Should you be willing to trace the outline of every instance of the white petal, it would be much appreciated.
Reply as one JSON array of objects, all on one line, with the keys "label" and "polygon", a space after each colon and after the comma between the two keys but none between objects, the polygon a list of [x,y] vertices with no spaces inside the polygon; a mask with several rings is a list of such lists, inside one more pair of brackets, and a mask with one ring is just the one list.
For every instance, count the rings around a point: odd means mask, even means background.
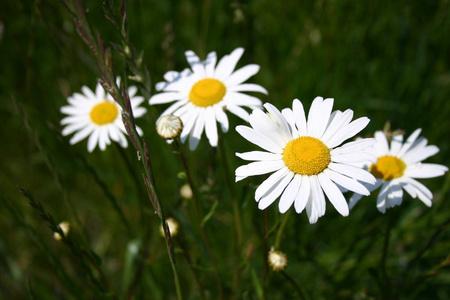
[{"label": "white petal", "polygon": [[404,175],[409,177],[418,178],[431,178],[441,176],[449,169],[445,166],[437,164],[424,163],[420,163],[417,167],[407,168]]},{"label": "white petal", "polygon": [[150,105],[161,104],[175,101],[176,100],[181,100],[182,98],[179,92],[167,92],[165,93],[161,93],[154,95],[150,98],[149,103]]},{"label": "white petal", "polygon": [[324,132],[329,120],[334,100],[330,98],[325,100],[321,97],[316,97],[312,103],[308,116],[307,126],[308,130],[308,135],[317,138],[321,138]]},{"label": "white petal", "polygon": [[189,146],[190,150],[195,150],[198,145],[201,138],[201,136],[204,130],[205,124],[205,113],[201,112],[198,116],[193,129],[192,133],[190,134],[189,141]]},{"label": "white petal", "polygon": [[79,131],[71,138],[70,143],[71,145],[75,144],[84,139],[91,134],[95,130],[95,126],[91,125],[88,125],[88,126]]},{"label": "white petal", "polygon": [[188,112],[184,118],[182,118],[183,124],[183,129],[181,134],[180,135],[180,139],[182,143],[184,143],[188,136],[191,134],[197,119],[200,113],[199,109],[194,109]]},{"label": "white petal", "polygon": [[223,57],[219,62],[215,71],[215,77],[219,79],[224,80],[228,78],[232,73],[237,63],[241,57],[245,49],[241,48],[236,48],[232,53]]},{"label": "white petal", "polygon": [[326,169],[322,172],[330,179],[337,184],[349,190],[366,196],[370,194],[369,190],[364,186],[360,183],[353,179],[349,177],[345,176],[330,169]]},{"label": "white petal", "polygon": [[387,206],[387,202],[386,204],[387,197],[390,187],[390,181],[386,181],[388,182],[384,182],[377,197],[377,208],[380,212],[385,213]]},{"label": "white petal", "polygon": [[259,85],[255,84],[248,83],[246,84],[242,84],[227,88],[227,91],[234,92],[259,92],[263,93],[267,95],[268,94],[267,90],[263,87]]},{"label": "white petal", "polygon": [[212,147],[216,147],[218,142],[218,135],[216,122],[215,115],[213,108],[210,106],[206,108],[205,117],[205,132],[210,144]]},{"label": "white petal", "polygon": [[86,96],[87,98],[94,99],[96,100],[97,98],[96,96],[91,89],[86,86],[84,86],[82,87],[82,91]]},{"label": "white petal", "polygon": [[327,176],[322,173],[321,172],[318,176],[319,182],[322,188],[329,200],[338,212],[343,216],[348,216],[349,212],[349,208],[345,198],[344,197],[342,193],[337,187]]},{"label": "white petal", "polygon": [[313,203],[315,203],[319,217],[323,216],[325,213],[326,208],[326,204],[324,194],[317,177],[316,175],[312,175],[314,176],[309,176],[311,187],[311,196]]},{"label": "white petal", "polygon": [[424,160],[434,155],[439,152],[439,148],[436,146],[432,145],[423,148],[417,149],[412,149],[407,153],[403,156],[403,160],[408,164],[416,163]]},{"label": "white petal", "polygon": [[284,163],[281,161],[263,161],[261,162],[253,162],[249,164],[238,167],[235,172],[236,180],[236,182],[241,180],[249,176],[252,176],[265,174],[273,172],[285,167]]},{"label": "white petal", "polygon": [[234,105],[228,105],[227,108],[228,112],[229,111],[235,115],[239,117],[245,121],[248,122],[249,118],[249,113],[242,108],[238,106]]},{"label": "white petal", "polygon": [[267,192],[261,199],[258,204],[258,208],[262,210],[266,209],[266,208],[274,202],[281,194],[292,179],[294,175],[294,173],[292,172],[288,172],[277,184],[273,186],[273,189]]},{"label": "white petal", "polygon": [[234,72],[231,76],[224,80],[226,86],[233,86],[241,84],[254,75],[259,71],[260,67],[260,66],[255,64],[251,64],[243,67]]},{"label": "white petal", "polygon": [[331,162],[328,166],[328,168],[332,170],[354,179],[372,184],[375,184],[376,180],[376,178],[369,172],[361,168],[354,166],[345,164],[335,163]]},{"label": "white petal", "polygon": [[189,64],[190,64],[191,68],[195,74],[199,76],[200,77],[205,77],[205,69],[202,62],[201,62],[199,58],[193,51],[189,50],[185,52],[185,55]]},{"label": "white petal", "polygon": [[401,149],[397,154],[398,157],[402,157],[410,148],[416,140],[418,137],[421,131],[420,127],[419,129],[417,129],[409,136],[407,140],[403,145]]},{"label": "white petal", "polygon": [[286,188],[281,197],[279,203],[279,209],[280,213],[284,213],[291,207],[295,200],[301,184],[301,175],[297,174],[295,174],[292,180]]},{"label": "white petal", "polygon": [[99,128],[96,128],[90,136],[88,140],[88,152],[92,152],[95,148],[98,142],[99,138],[100,131]]},{"label": "white petal", "polygon": [[370,119],[366,117],[361,117],[351,122],[351,123],[344,127],[339,130],[326,144],[329,148],[333,148],[339,145],[346,140],[352,137],[358,133],[365,128],[370,121]]},{"label": "white petal", "polygon": [[398,184],[391,184],[391,187],[388,194],[387,199],[388,207],[392,207],[400,205],[402,203],[403,193],[401,186],[397,183]]},{"label": "white petal", "polygon": [[167,82],[171,82],[180,78],[180,73],[176,71],[169,71],[165,73],[163,77],[164,77],[164,78]]},{"label": "white petal", "polygon": [[281,113],[276,107],[269,103],[265,103],[264,106],[273,119],[276,121],[281,128],[280,134],[287,144],[291,139],[292,141],[292,136],[290,132],[289,125]]},{"label": "white petal", "polygon": [[275,143],[279,148],[284,148],[287,142],[288,142],[287,138],[283,138],[282,130],[275,121],[266,114],[259,109],[255,109],[252,113],[249,118],[249,122],[254,129]]},{"label": "white petal", "polygon": [[273,189],[276,184],[289,173],[291,173],[287,167],[283,167],[271,175],[259,185],[255,192],[255,201],[257,202],[266,194],[272,189]]},{"label": "white petal", "polygon": [[344,153],[338,154],[336,155],[332,154],[331,159],[333,162],[350,163],[361,163],[370,162],[375,163],[377,162],[377,158],[371,154],[367,152],[354,152],[352,153]]},{"label": "white petal", "polygon": [[229,126],[228,118],[222,107],[218,105],[214,105],[213,108],[215,113],[215,117],[220,124],[223,132],[228,132]]},{"label": "white petal", "polygon": [[255,107],[259,107],[263,106],[261,100],[253,96],[248,95],[236,92],[229,92],[224,100],[225,102],[226,100],[226,105],[232,104],[233,105],[242,106]]},{"label": "white petal", "polygon": [[293,112],[296,125],[300,136],[305,135],[307,134],[307,130],[306,119],[304,109],[302,104],[299,99],[294,99],[293,104]]},{"label": "white petal", "polygon": [[96,88],[95,93],[97,98],[100,99],[105,98],[105,91],[102,86],[102,85],[98,83],[96,86]]},{"label": "white petal", "polygon": [[373,146],[376,142],[376,140],[372,138],[365,138],[355,141],[349,142],[339,147],[333,149],[331,152],[332,155],[335,155],[343,153],[353,152],[362,151],[367,149],[371,146]]},{"label": "white petal", "polygon": [[236,127],[236,130],[239,134],[252,143],[262,148],[267,151],[280,154],[283,152],[283,149],[278,146],[273,142],[263,135],[257,131],[249,127],[240,125]]},{"label": "white petal", "polygon": [[391,142],[391,148],[389,152],[390,155],[397,156],[397,153],[401,150],[403,141],[403,135],[394,135]]},{"label": "white petal", "polygon": [[282,160],[282,155],[268,152],[258,151],[250,151],[252,152],[240,153],[236,153],[236,156],[240,157],[242,159],[250,161],[259,161],[278,160]]},{"label": "white petal", "polygon": [[307,204],[310,197],[309,197],[311,193],[311,187],[309,177],[305,175],[302,175],[302,178],[300,187],[295,200],[294,206],[297,213],[301,213],[305,208]]},{"label": "white petal", "polygon": [[89,126],[89,124],[87,123],[77,122],[79,123],[73,123],[66,126],[62,131],[62,135],[65,136],[66,136],[87,126]]},{"label": "white petal", "polygon": [[420,193],[427,197],[427,198],[432,199],[433,197],[433,195],[431,191],[424,185],[418,181],[412,178],[407,178],[407,182],[409,183],[416,188],[416,192]]},{"label": "white petal", "polygon": [[291,136],[293,137],[291,138],[296,138],[299,136],[298,133],[295,123],[295,119],[294,114],[292,110],[288,108],[286,108],[282,110],[282,114],[289,126]]},{"label": "white petal", "polygon": [[322,141],[330,148],[331,148],[328,144],[330,140],[334,138],[338,133],[340,131],[348,125],[353,117],[353,111],[349,109],[345,110],[347,111],[342,112],[338,111],[334,111],[330,116],[330,120],[328,125],[324,133],[321,138],[321,142]]},{"label": "white petal", "polygon": [[217,56],[216,52],[210,52],[207,56],[206,60],[204,61],[205,67],[205,73],[206,77],[210,77],[210,78],[215,76],[214,71],[217,60]]},{"label": "white petal", "polygon": [[374,146],[375,150],[375,155],[378,157],[385,155],[389,152],[389,147],[387,139],[385,135],[382,131],[379,131],[375,132],[374,136],[377,142]]},{"label": "white petal", "polygon": [[306,209],[308,217],[310,224],[315,224],[317,221],[319,217],[319,213],[315,203],[312,198],[312,196],[310,196],[310,198],[308,202],[307,201]]}]

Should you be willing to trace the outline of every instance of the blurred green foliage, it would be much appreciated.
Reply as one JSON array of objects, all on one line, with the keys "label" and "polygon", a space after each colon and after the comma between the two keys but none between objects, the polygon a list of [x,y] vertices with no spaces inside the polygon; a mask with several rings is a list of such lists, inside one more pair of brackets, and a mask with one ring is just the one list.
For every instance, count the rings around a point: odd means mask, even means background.
[{"label": "blurred green foliage", "polygon": [[[72,238],[96,253],[115,293],[123,296],[138,264],[143,270],[134,295],[139,299],[174,299],[175,294],[164,242],[158,233],[159,221],[152,210],[142,183],[135,152],[130,147],[122,151],[113,145],[103,152],[87,153],[85,140],[72,147],[60,134],[60,108],[70,94],[80,91],[82,84],[94,88],[99,74],[95,60],[76,32],[70,16],[61,1],[2,1],[0,5],[0,118],[2,171],[0,175],[0,299],[86,299],[98,297],[91,282],[67,247],[53,239],[53,234],[20,193],[16,186],[26,186],[57,222],[68,220],[72,225]],[[269,96],[262,98],[280,108],[290,106],[294,98],[300,98],[307,108],[315,96],[335,97],[335,109],[353,109],[356,116],[368,116],[372,121],[363,133],[369,135],[391,120],[393,129],[402,128],[408,134],[420,127],[430,142],[442,150],[428,161],[449,166],[450,90],[450,1],[360,1],[338,0],[300,1],[185,1],[132,0],[129,4],[129,23],[132,42],[138,51],[144,51],[144,60],[156,84],[167,70],[187,68],[184,51],[191,49],[204,58],[209,51],[217,51],[219,58],[241,45],[246,50],[239,64],[257,63],[262,70],[250,80],[267,88]],[[329,205],[327,213],[316,225],[309,225],[306,216],[291,214],[279,248],[288,255],[290,263],[286,271],[312,299],[374,299],[383,297],[377,282],[381,276],[379,267],[387,219],[394,218],[387,266],[393,289],[400,299],[450,299],[449,263],[450,231],[443,224],[450,219],[449,174],[441,178],[423,181],[434,193],[434,206],[428,209],[418,200],[405,199],[403,204],[383,216],[377,212],[373,196],[364,200],[344,219]],[[267,272],[264,261],[265,250],[275,240],[275,234],[270,234],[268,246],[263,243],[264,213],[258,210],[252,198],[255,186],[262,178],[250,179],[236,185],[242,206],[245,244],[236,252],[231,244],[234,237],[230,194],[224,182],[223,155],[203,141],[195,153],[184,148],[196,181],[204,194],[204,207],[207,212],[218,199],[219,204],[207,227],[227,292],[232,287],[232,269],[242,263],[239,299],[258,299],[258,283],[267,282],[266,299],[291,299],[297,293],[281,274]],[[183,289],[189,299],[199,299],[198,289],[185,257],[189,255],[202,277],[207,298],[216,299],[217,293],[206,251],[195,239],[195,225],[187,216],[193,205],[181,199],[179,189],[185,182],[177,155],[155,134],[154,123],[163,106],[153,107],[138,124],[145,132],[158,188],[167,215],[178,219],[182,229],[175,242]],[[100,1],[84,1],[92,27],[107,42],[120,43],[120,37],[103,15]],[[252,149],[232,128],[242,122],[231,116],[230,132],[223,136],[232,170],[242,163],[232,153]],[[130,235],[109,203],[105,190],[109,191],[123,209],[133,229]],[[266,214],[268,230],[279,225],[281,217],[273,205]],[[148,244],[148,256],[141,262],[132,249]],[[115,72],[124,76],[124,60],[114,53]],[[421,258],[407,266],[430,241],[430,246]],[[78,225],[72,206],[81,220]],[[192,253],[186,254],[186,244]]]}]

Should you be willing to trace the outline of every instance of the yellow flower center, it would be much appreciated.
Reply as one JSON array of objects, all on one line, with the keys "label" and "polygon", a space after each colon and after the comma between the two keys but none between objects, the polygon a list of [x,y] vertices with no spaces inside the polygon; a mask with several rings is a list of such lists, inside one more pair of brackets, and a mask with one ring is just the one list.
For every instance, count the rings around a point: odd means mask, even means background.
[{"label": "yellow flower center", "polygon": [[283,153],[283,160],[288,168],[295,173],[303,175],[316,175],[320,173],[325,169],[326,169],[331,160],[330,151],[326,145],[318,139],[307,136],[303,136],[289,142],[285,147]]},{"label": "yellow flower center", "polygon": [[400,159],[394,156],[387,155],[378,158],[377,163],[370,166],[370,172],[377,178],[385,180],[391,180],[402,176],[406,168],[406,164]]},{"label": "yellow flower center", "polygon": [[226,88],[224,84],[220,81],[216,79],[211,78],[207,78],[199,81],[194,84],[189,94],[189,99],[195,106],[202,107],[207,107],[215,104],[221,101],[226,93]]},{"label": "yellow flower center", "polygon": [[98,104],[93,107],[90,113],[90,117],[92,121],[98,125],[104,125],[110,123],[112,123],[116,118],[119,112],[117,107],[115,103],[107,101],[105,101]]}]

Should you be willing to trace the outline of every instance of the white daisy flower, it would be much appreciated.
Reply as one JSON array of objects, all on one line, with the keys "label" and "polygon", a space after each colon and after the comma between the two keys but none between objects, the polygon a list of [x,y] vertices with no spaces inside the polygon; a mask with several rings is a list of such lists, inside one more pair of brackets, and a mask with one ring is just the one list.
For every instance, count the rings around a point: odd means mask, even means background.
[{"label": "white daisy flower", "polygon": [[352,137],[364,129],[370,120],[366,117],[362,117],[351,122],[353,111],[349,109],[343,112],[339,111],[332,112],[333,99],[324,99],[318,96],[312,103],[307,119],[301,102],[297,98],[293,102],[293,109],[287,108],[280,111],[269,103],[264,104],[268,114],[258,109],[254,110],[250,116],[249,122],[252,128],[245,126],[237,126],[236,130],[246,139],[264,149],[266,151],[255,151],[235,154],[240,158],[255,162],[236,168],[236,182],[250,176],[259,175],[274,172],[256,189],[255,196],[259,209],[263,210],[270,205],[280,196],[278,207],[280,212],[285,213],[293,204],[297,214],[306,209],[310,224],[314,223],[325,214],[326,206],[325,195],[340,214],[346,217],[349,213],[349,208],[341,190],[346,189],[365,195],[369,194],[368,189],[357,181],[373,183],[377,180],[367,171],[351,165],[358,162],[367,161],[376,162],[376,158],[364,150],[374,143],[375,139],[362,139],[339,146],[346,140]]},{"label": "white daisy flower", "polygon": [[[386,209],[402,204],[403,194],[403,189],[413,198],[418,198],[429,208],[432,204],[432,193],[428,188],[413,178],[431,178],[443,175],[448,169],[446,166],[428,163],[421,163],[425,159],[436,154],[440,150],[435,145],[427,145],[427,139],[419,136],[421,129],[416,129],[409,137],[403,145],[403,135],[395,135],[391,142],[390,147],[385,134],[381,131],[377,131],[375,134],[376,143],[368,150],[378,158],[377,163],[367,164],[363,166],[370,171],[377,179],[375,183],[363,183],[371,192],[381,186],[377,199],[377,207],[380,212],[385,213]],[[350,199],[349,205],[351,209],[361,198],[361,195],[354,194]]]},{"label": "white daisy flower", "polygon": [[[124,135],[126,132],[121,115],[122,107],[113,99],[111,95],[107,94],[101,85],[97,84],[95,92],[85,86],[82,87],[83,94],[75,93],[67,99],[70,105],[61,107],[61,113],[69,115],[61,120],[61,124],[65,126],[62,131],[62,135],[66,136],[76,132],[69,142],[73,145],[89,136],[87,148],[90,153],[98,145],[101,150],[105,150],[112,140],[118,143],[125,148],[128,144]],[[128,90],[134,117],[140,117],[146,113],[146,108],[138,106],[145,100],[140,96],[136,96],[137,90],[136,86],[130,86]],[[138,134],[142,135],[142,130],[137,127]]]},{"label": "white daisy flower", "polygon": [[167,82],[161,82],[156,85],[156,89],[164,92],[152,96],[149,101],[150,105],[175,102],[160,115],[173,114],[180,117],[184,125],[180,138],[183,144],[189,135],[189,149],[194,150],[198,145],[204,130],[211,146],[216,147],[218,142],[217,122],[219,122],[223,132],[227,132],[229,127],[228,117],[225,112],[226,110],[247,121],[250,114],[241,107],[256,108],[261,106],[262,102],[257,98],[241,92],[259,92],[267,94],[266,90],[261,86],[244,82],[259,71],[259,66],[254,64],[245,66],[233,72],[238,61],[244,52],[244,48],[237,48],[230,54],[223,57],[216,66],[217,57],[215,52],[209,53],[205,61],[201,61],[195,53],[189,50],[185,53],[192,70],[186,69],[180,73],[173,71],[167,72],[164,77]]}]

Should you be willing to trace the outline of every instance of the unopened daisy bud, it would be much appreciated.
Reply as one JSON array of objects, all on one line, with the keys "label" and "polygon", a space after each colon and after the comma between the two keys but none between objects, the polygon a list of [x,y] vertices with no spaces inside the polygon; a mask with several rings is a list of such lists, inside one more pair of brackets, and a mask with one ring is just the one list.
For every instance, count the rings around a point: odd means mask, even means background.
[{"label": "unopened daisy bud", "polygon": [[[176,234],[177,236],[179,226],[178,222],[174,219],[173,218],[169,218],[165,220],[169,228],[171,236],[174,237]],[[165,236],[163,227],[160,224],[160,232],[161,236]]]},{"label": "unopened daisy bud", "polygon": [[193,193],[191,187],[187,183],[183,185],[180,190],[180,194],[183,199],[191,199],[193,197]]},{"label": "unopened daisy bud", "polygon": [[177,137],[181,132],[183,128],[183,125],[181,119],[174,115],[170,114],[162,117],[158,120],[156,127],[157,132],[162,138],[167,139],[173,139]]},{"label": "unopened daisy bud", "polygon": [[[61,229],[65,236],[69,233],[70,229],[70,224],[66,221],[64,221],[58,224],[58,225]],[[60,241],[62,239],[61,235],[57,232],[56,233],[55,231],[53,236],[55,240]]]},{"label": "unopened daisy bud", "polygon": [[276,250],[271,250],[269,251],[268,258],[268,263],[272,270],[277,271],[281,271],[285,269],[288,263],[287,257],[286,256],[283,252]]}]

